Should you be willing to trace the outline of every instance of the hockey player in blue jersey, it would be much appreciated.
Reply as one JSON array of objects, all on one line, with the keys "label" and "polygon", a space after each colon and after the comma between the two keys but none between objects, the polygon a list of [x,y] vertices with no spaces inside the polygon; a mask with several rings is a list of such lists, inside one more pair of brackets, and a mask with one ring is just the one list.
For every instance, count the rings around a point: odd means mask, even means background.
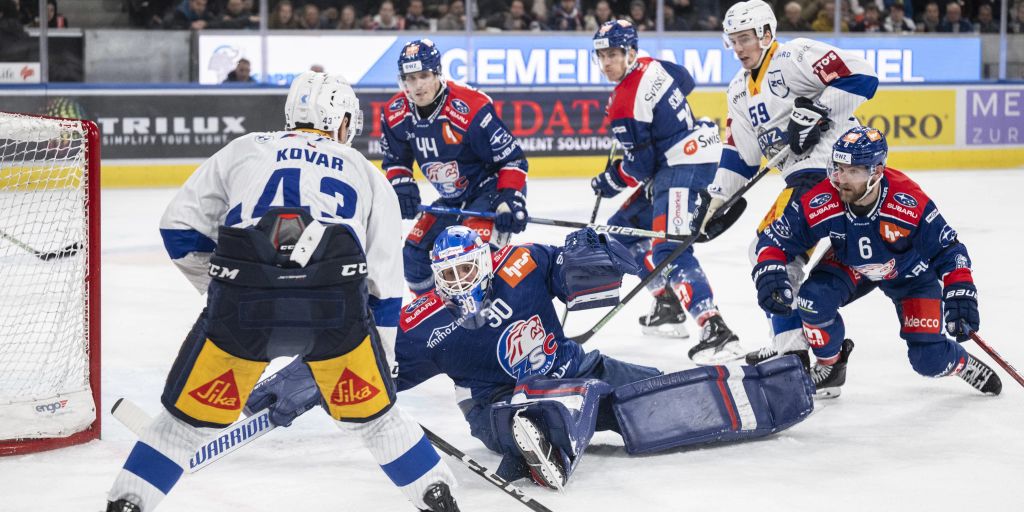
[{"label": "hockey player in blue jersey", "polygon": [[[281,394],[280,403],[292,403],[299,396],[314,397],[341,430],[358,436],[387,475],[419,511],[458,512],[451,490],[456,481],[415,421],[396,404],[396,388],[389,371],[403,288],[398,233],[401,228],[398,203],[388,182],[364,156],[349,146],[363,123],[357,97],[342,76],[305,72],[294,80],[285,103],[285,131],[254,133],[237,138],[197,168],[167,208],[159,226],[169,256],[199,292],[208,294],[206,304],[170,369],[161,400],[164,410],[140,435],[108,495],[108,512],[152,512],[178,481],[197,447],[220,429],[237,420],[253,388],[273,357],[296,355],[292,373],[313,384],[303,389],[305,395]],[[269,421],[287,427],[297,413],[273,412]],[[264,387],[277,390],[286,379],[275,375]],[[256,398],[248,403],[257,412],[269,404]]]},{"label": "hockey player in blue jersey", "polygon": [[391,98],[382,114],[382,147],[385,152],[382,167],[398,196],[403,219],[414,219],[421,202],[420,193],[413,176],[413,162],[418,163],[422,173],[439,194],[438,205],[481,211],[492,211],[498,213],[496,219],[443,217],[425,213],[421,215],[407,237],[404,249],[404,269],[407,285],[417,295],[433,288],[429,252],[434,239],[444,227],[459,223],[472,227],[487,241],[498,247],[504,246],[512,233],[524,231],[526,224],[526,178],[528,167],[525,156],[516,139],[498,116],[488,96],[468,86],[443,79],[440,50],[428,38],[407,43],[402,49],[398,60],[399,80],[402,91]]},{"label": "hockey player in blue jersey", "polygon": [[[706,120],[696,121],[686,97],[696,84],[686,69],[673,63],[637,55],[638,36],[633,24],[624,20],[604,22],[593,38],[595,59],[608,80],[617,84],[609,101],[607,112],[613,134],[625,150],[625,158],[615,160],[590,183],[596,194],[610,199],[629,187],[639,187],[609,220],[610,224],[661,230],[678,235],[690,235],[691,217],[701,190],[705,189],[713,178],[721,152],[721,142],[717,126]],[[688,351],[689,358],[701,363],[723,362],[741,355],[737,336],[727,327],[718,310],[707,278],[691,248],[673,262],[675,267],[666,280],[659,277],[649,285],[655,299],[651,312],[639,320],[645,333],[688,337],[683,324],[688,310],[702,330],[700,340]],[[618,240],[631,249],[645,273],[671,254],[675,245],[662,240],[648,241],[642,238],[619,236]]]},{"label": "hockey player in blue jersey", "polygon": [[396,347],[398,388],[404,391],[440,373],[454,380],[459,406],[470,425],[471,434],[504,457],[497,474],[509,479],[531,477],[540,485],[560,489],[577,467],[595,429],[621,433],[628,454],[649,453],[686,445],[755,438],[785,429],[806,417],[812,409],[813,385],[796,356],[754,367],[703,367],[664,375],[658,369],[626,363],[594,351],[586,352],[562,332],[552,300],[557,298],[573,310],[615,305],[623,273],[638,272],[631,253],[618,243],[588,229],[569,234],[564,248],[538,244],[508,246],[494,253],[478,234],[464,226],[451,226],[438,235],[431,253],[436,291],[420,296],[402,310]]},{"label": "hockey player in blue jersey", "polygon": [[[826,179],[787,205],[783,214],[760,233],[757,245],[757,263],[752,272],[760,305],[766,312],[789,316],[794,300],[804,336],[818,362],[811,373],[816,384],[830,379],[840,386],[845,379],[846,358],[853,343],[845,339],[844,320],[837,310],[878,287],[893,301],[900,324],[900,337],[906,342],[911,366],[921,375],[931,377],[955,375],[985,394],[999,394],[1002,382],[992,369],[942,333],[943,328],[960,343],[979,328],[978,300],[967,249],[927,195],[905,174],[885,166],[888,145],[882,132],[868,127],[854,127],[845,132],[833,145]],[[833,246],[804,282],[795,298],[785,265],[827,236]]]}]

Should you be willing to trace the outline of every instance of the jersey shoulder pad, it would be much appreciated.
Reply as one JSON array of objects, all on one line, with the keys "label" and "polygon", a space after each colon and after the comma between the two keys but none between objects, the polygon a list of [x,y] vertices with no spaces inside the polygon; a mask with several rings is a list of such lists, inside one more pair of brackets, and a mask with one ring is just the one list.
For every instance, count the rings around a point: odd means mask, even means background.
[{"label": "jersey shoulder pad", "polygon": [[404,92],[399,92],[389,99],[385,108],[384,113],[385,120],[390,128],[395,128],[406,116],[411,114],[408,100]]},{"label": "jersey shoulder pad", "polygon": [[400,317],[399,323],[402,331],[407,332],[415,328],[423,323],[427,319],[444,309],[444,304],[442,299],[434,292],[430,292],[415,299],[403,308]]},{"label": "jersey shoulder pad", "polygon": [[824,221],[843,214],[845,210],[837,192],[829,180],[825,179],[800,197],[800,206],[808,225],[812,228]]},{"label": "jersey shoulder pad", "polygon": [[532,244],[508,246],[492,254],[492,266],[496,278],[512,288],[516,287],[538,268],[537,256],[532,250]]},{"label": "jersey shoulder pad", "polygon": [[637,59],[636,68],[625,77],[614,89],[609,102],[608,111],[609,120],[625,119],[633,118],[636,97],[644,76],[654,59],[647,57],[642,57]]},{"label": "jersey shoulder pad", "polygon": [[885,197],[880,208],[880,215],[898,220],[916,227],[920,222],[926,207],[930,200],[917,183],[901,172],[894,169],[886,168],[884,172],[888,187]]},{"label": "jersey shoulder pad", "polygon": [[464,131],[468,129],[470,123],[477,113],[487,105],[491,103],[490,97],[474,88],[455,82],[448,82],[449,93],[443,111],[444,115],[458,127]]}]

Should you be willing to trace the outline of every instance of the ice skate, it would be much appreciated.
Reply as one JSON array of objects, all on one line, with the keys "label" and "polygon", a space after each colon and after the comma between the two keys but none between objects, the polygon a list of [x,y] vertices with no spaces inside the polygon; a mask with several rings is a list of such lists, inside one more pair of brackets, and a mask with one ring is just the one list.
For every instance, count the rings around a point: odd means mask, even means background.
[{"label": "ice skate", "polygon": [[798,350],[788,351],[782,354],[771,347],[762,347],[761,349],[747,353],[745,357],[745,364],[753,366],[774,359],[784,355],[796,355],[801,361],[806,371],[810,372],[810,368],[809,355],[807,350]]},{"label": "ice skate", "polygon": [[999,395],[1001,391],[1001,380],[991,367],[987,365],[968,353],[967,362],[957,375],[963,380],[982,393],[994,395]]},{"label": "ice skate", "polygon": [[716,314],[706,319],[702,329],[701,341],[689,350],[688,355],[695,363],[703,365],[713,365],[720,364],[740,358],[744,355],[739,344],[739,338],[728,327],[720,315]]},{"label": "ice skate", "polygon": [[557,448],[552,445],[539,430],[533,421],[522,415],[520,410],[513,418],[513,436],[522,455],[528,463],[532,477],[538,485],[561,491],[566,481],[565,464]]},{"label": "ice skate", "polygon": [[106,512],[141,512],[142,509],[137,505],[125,499],[119,499],[112,502],[108,502]]},{"label": "ice skate", "polygon": [[439,482],[434,484],[427,488],[423,498],[424,502],[429,508],[421,512],[459,512],[458,506],[447,484],[443,482]]},{"label": "ice skate", "polygon": [[845,339],[842,344],[838,360],[833,365],[816,365],[810,372],[813,381],[816,387],[815,397],[823,399],[837,398],[841,393],[841,386],[845,383],[846,375],[846,368],[849,356],[854,347],[853,341],[849,339]]},{"label": "ice skate", "polygon": [[645,335],[649,335],[684,339],[688,338],[689,334],[685,327],[686,313],[681,303],[671,288],[665,288],[660,294],[656,295],[649,314],[640,317],[639,322]]}]

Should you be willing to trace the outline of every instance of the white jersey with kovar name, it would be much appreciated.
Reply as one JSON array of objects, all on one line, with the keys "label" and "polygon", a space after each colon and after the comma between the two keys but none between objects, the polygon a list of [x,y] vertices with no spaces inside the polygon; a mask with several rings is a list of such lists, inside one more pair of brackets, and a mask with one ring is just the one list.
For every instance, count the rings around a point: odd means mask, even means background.
[{"label": "white jersey with kovar name", "polygon": [[728,114],[725,146],[715,181],[710,190],[715,195],[730,196],[758,171],[762,155],[769,158],[788,145],[787,128],[794,101],[798,97],[807,97],[830,110],[831,128],[822,134],[821,141],[810,150],[801,155],[787,157],[779,167],[785,177],[804,171],[825,169],[831,156],[831,147],[837,137],[859,123],[852,113],[866,100],[872,98],[877,88],[878,80],[870,65],[863,59],[827,44],[804,38],[797,38],[785,43],[773,42],[756,74],[752,70],[741,69],[730,83],[727,94]]},{"label": "white jersey with kovar name", "polygon": [[209,286],[208,264],[216,245],[219,226],[248,227],[256,224],[266,211],[275,207],[306,207],[314,219],[326,224],[347,224],[362,244],[368,264],[367,286],[371,297],[370,304],[390,357],[404,288],[402,265],[402,228],[397,197],[383,174],[355,149],[313,133],[297,131],[249,133],[231,142],[199,166],[168,205],[160,222],[161,235],[170,257],[201,293]]}]

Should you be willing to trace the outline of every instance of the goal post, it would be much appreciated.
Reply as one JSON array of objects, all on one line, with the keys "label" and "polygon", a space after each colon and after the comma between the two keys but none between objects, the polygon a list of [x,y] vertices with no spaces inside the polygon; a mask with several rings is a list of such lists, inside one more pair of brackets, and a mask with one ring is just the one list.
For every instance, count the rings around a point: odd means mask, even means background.
[{"label": "goal post", "polygon": [[98,128],[92,121],[0,112],[0,455],[15,455],[64,447],[99,438],[101,427],[100,376],[100,149]]}]

